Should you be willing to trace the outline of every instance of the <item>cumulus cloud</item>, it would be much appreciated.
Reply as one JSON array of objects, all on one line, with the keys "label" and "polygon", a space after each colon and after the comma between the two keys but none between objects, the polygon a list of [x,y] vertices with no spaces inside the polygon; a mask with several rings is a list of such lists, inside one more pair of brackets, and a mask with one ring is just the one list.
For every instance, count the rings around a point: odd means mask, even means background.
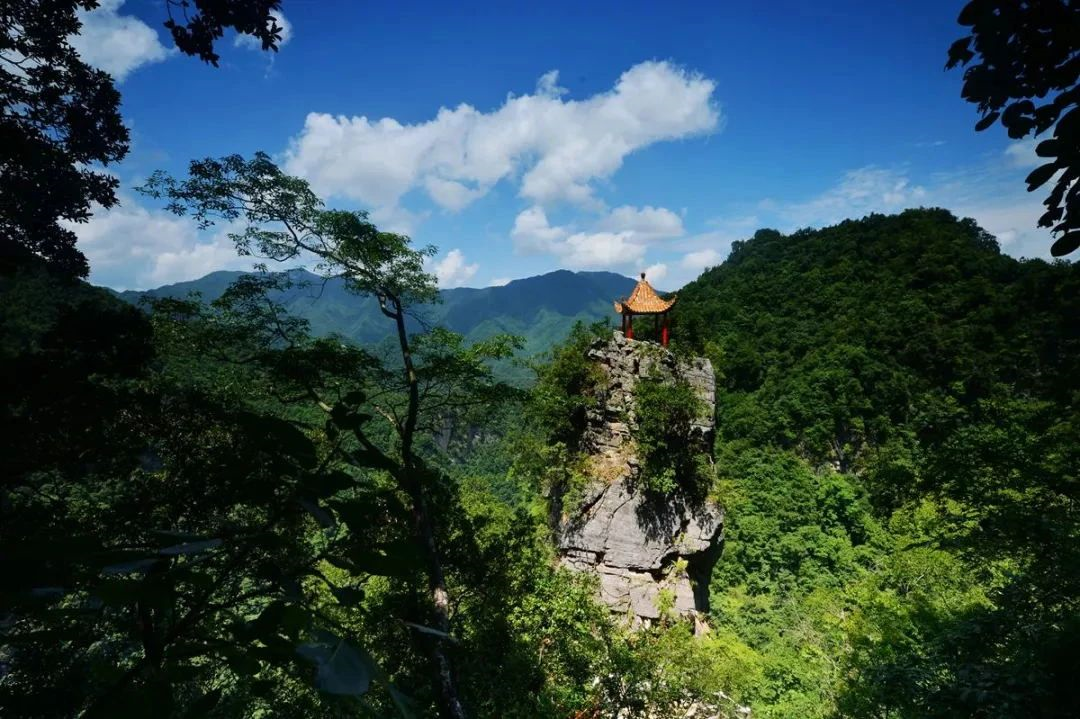
[{"label": "cumulus cloud", "polygon": [[1049,230],[1036,225],[1046,208],[1041,204],[1041,197],[1024,193],[1021,185],[1021,194],[962,198],[952,204],[945,204],[959,217],[973,217],[982,228],[997,238],[1003,252],[1016,257],[1051,259],[1049,249],[1053,241]]},{"label": "cumulus cloud", "polygon": [[412,212],[398,205],[376,208],[369,217],[381,230],[411,236],[419,224],[428,216],[427,212]]},{"label": "cumulus cloud", "polygon": [[501,179],[518,181],[520,195],[539,206],[561,200],[595,205],[592,182],[612,176],[628,155],[651,144],[713,132],[720,126],[721,113],[713,97],[715,86],[711,80],[667,62],[643,62],[624,72],[611,89],[582,100],[567,99],[554,70],[541,77],[533,94],[509,96],[501,106],[487,113],[466,104],[440,109],[432,120],[407,125],[392,118],[345,117],[312,112],[286,152],[286,170],[308,179],[320,194],[347,197],[374,207],[395,206],[408,191],[421,187],[438,206],[457,211],[488,192]]},{"label": "cumulus cloud", "polygon": [[587,230],[580,230],[572,226],[552,226],[542,206],[535,205],[521,212],[516,218],[511,234],[517,250],[525,254],[547,253],[556,256],[564,267],[575,269],[600,268],[639,268],[649,248],[659,241],[677,237],[684,233],[682,222],[678,215],[665,208],[647,206],[643,208],[621,206],[602,216]]},{"label": "cumulus cloud", "polygon": [[602,268],[637,265],[643,260],[646,249],[644,245],[634,241],[630,233],[593,232],[593,233],[580,232],[569,236],[558,250],[563,265],[573,269]]},{"label": "cumulus cloud", "polygon": [[436,275],[439,287],[444,288],[460,287],[470,280],[478,272],[479,264],[468,264],[464,255],[459,249],[451,249],[444,258],[431,262],[431,271]]},{"label": "cumulus cloud", "polygon": [[133,71],[143,65],[164,60],[170,53],[161,43],[155,30],[137,18],[118,13],[125,0],[101,0],[100,6],[91,11],[79,10],[77,14],[82,26],[79,33],[68,38],[71,44],[85,62],[112,75],[120,83]]},{"label": "cumulus cloud", "polygon": [[682,219],[677,214],[665,208],[648,206],[641,208],[622,206],[613,210],[600,224],[603,229],[616,232],[629,232],[634,234],[636,238],[645,241],[678,237],[684,234]]},{"label": "cumulus cloud", "polygon": [[511,234],[517,250],[526,254],[540,252],[557,253],[561,243],[569,233],[566,228],[550,226],[545,210],[539,206],[533,206],[519,213],[515,219]]},{"label": "cumulus cloud", "polygon": [[1005,155],[1009,163],[1015,167],[1026,168],[1032,168],[1043,164],[1046,160],[1037,156],[1035,150],[1039,140],[1032,138],[1027,138],[1010,143],[1005,150]]},{"label": "cumulus cloud", "polygon": [[252,259],[239,256],[233,243],[223,234],[218,234],[206,241],[197,241],[188,243],[176,250],[163,252],[155,258],[149,270],[142,275],[142,284],[151,287],[186,280],[198,278],[217,270],[228,269],[251,269],[254,263]]},{"label": "cumulus cloud", "polygon": [[[285,45],[290,40],[293,35],[293,27],[284,14],[277,10],[271,10],[269,14],[274,20],[279,30],[280,39],[277,44],[279,48]],[[261,50],[262,46],[261,41],[252,35],[238,34],[235,39],[234,44],[238,47],[256,50]]]},{"label": "cumulus cloud", "polygon": [[709,267],[715,266],[721,263],[724,258],[721,252],[712,248],[705,248],[705,249],[689,252],[684,255],[680,262],[682,268],[699,272]]},{"label": "cumulus cloud", "polygon": [[225,228],[210,237],[201,233],[190,219],[177,217],[164,211],[146,209],[131,198],[122,196],[121,204],[107,211],[99,208],[87,223],[65,223],[77,236],[80,249],[86,254],[92,269],[91,282],[117,289],[144,289],[185,280],[195,279],[216,270],[227,269],[250,269],[255,260],[238,256]]},{"label": "cumulus cloud", "polygon": [[657,263],[651,265],[644,270],[646,277],[654,286],[658,283],[662,283],[664,279],[668,276],[668,266],[663,263]]}]

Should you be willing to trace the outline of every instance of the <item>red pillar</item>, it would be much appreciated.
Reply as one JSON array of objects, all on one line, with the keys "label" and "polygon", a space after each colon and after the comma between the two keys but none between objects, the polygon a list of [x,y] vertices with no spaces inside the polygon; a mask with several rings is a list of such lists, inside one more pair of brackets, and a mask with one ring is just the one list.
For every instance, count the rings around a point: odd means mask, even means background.
[{"label": "red pillar", "polygon": [[633,316],[628,314],[627,319],[627,329],[625,335],[627,339],[633,339]]},{"label": "red pillar", "polygon": [[668,317],[666,313],[664,313],[663,318],[663,323],[661,336],[661,340],[662,346],[667,347],[669,342],[669,328]]}]

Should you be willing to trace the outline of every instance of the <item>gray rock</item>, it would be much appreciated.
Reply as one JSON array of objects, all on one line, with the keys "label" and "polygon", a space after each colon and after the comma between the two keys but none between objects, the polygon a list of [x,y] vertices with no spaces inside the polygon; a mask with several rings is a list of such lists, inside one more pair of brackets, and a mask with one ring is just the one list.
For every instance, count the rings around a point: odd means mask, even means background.
[{"label": "gray rock", "polygon": [[[613,612],[627,616],[637,625],[660,618],[661,592],[667,591],[674,613],[686,617],[707,609],[707,577],[723,539],[723,513],[721,507],[706,501],[697,506],[687,506],[686,500],[674,499],[659,506],[635,488],[640,466],[633,440],[636,423],[633,412],[633,393],[639,379],[658,373],[662,381],[685,381],[694,388],[705,408],[686,441],[700,443],[704,451],[710,451],[714,432],[715,380],[710,362],[702,357],[679,362],[671,352],[653,343],[627,339],[618,331],[610,341],[598,341],[588,351],[588,357],[597,362],[606,376],[596,405],[588,414],[582,444],[594,472],[580,508],[559,520],[558,546],[563,566],[598,575],[600,598]],[[696,590],[690,576],[702,577]]]}]

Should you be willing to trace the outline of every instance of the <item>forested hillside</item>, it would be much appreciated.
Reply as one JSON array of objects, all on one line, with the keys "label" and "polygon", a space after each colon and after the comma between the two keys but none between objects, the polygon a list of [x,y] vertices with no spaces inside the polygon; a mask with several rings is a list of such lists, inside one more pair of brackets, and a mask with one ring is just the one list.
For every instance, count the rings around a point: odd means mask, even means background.
[{"label": "forested hillside", "polygon": [[[322,340],[275,299],[290,296],[289,275],[243,276],[209,305],[159,297],[143,312],[27,258],[5,265],[1,285],[7,482],[0,526],[7,614],[0,705],[17,716],[137,716],[149,700],[179,716],[329,715],[424,716],[443,704],[437,661],[454,661],[454,694],[471,716],[684,716],[699,701],[728,717],[859,717],[1063,717],[1075,715],[1080,568],[1077,493],[1078,269],[1073,265],[1013,261],[973,223],[940,210],[914,210],[792,235],[762,230],[680,293],[674,349],[709,356],[718,378],[715,465],[696,479],[725,508],[725,550],[712,572],[707,636],[670,617],[630,632],[595,601],[590,580],[556,568],[547,504],[553,487],[574,486],[582,469],[574,454],[575,418],[591,405],[594,377],[584,349],[607,328],[579,326],[553,353],[527,396],[498,383],[489,370],[516,342],[499,334],[475,345],[442,328],[411,337],[418,400],[414,429],[402,423],[411,405],[408,378],[358,345]],[[662,437],[672,394],[662,391],[637,409]],[[453,614],[431,613],[430,576],[441,576]],[[409,462],[427,484],[421,496],[402,469],[401,448],[412,446]],[[420,519],[430,527],[437,554],[415,539]],[[656,460],[682,455],[671,445]]]},{"label": "forested hillside", "polygon": [[945,210],[911,210],[788,235],[765,229],[735,246],[727,262],[704,273],[680,293],[676,338],[711,357],[717,372],[719,493],[729,510],[728,548],[713,577],[714,615],[759,661],[756,711],[765,716],[1036,716],[1067,716],[1080,712],[1080,697],[1070,679],[1080,667],[1080,550],[1076,501],[1080,473],[1080,267],[1018,261],[1000,254],[996,241],[969,220],[958,220]]},{"label": "forested hillside", "polygon": [[[438,303],[417,307],[409,321],[409,330],[416,331],[426,324],[441,326],[460,334],[471,342],[485,340],[501,332],[523,337],[522,357],[530,357],[549,349],[566,338],[576,321],[591,323],[609,316],[612,301],[628,294],[635,284],[630,278],[610,272],[574,272],[560,270],[547,274],[510,281],[507,285],[482,288],[453,288],[440,290]],[[309,322],[313,333],[320,335],[336,334],[361,344],[376,344],[392,338],[391,328],[384,322],[374,298],[358,296],[347,291],[341,279],[324,279],[299,269],[289,274],[297,285],[271,295],[292,314]],[[136,304],[143,298],[184,298],[195,292],[207,303],[216,299],[243,273],[218,271],[196,280],[169,285],[145,291],[124,291],[119,296]],[[510,375],[519,380],[528,376],[517,370]]]},{"label": "forested hillside", "polygon": [[[948,28],[936,3],[847,3],[844,8],[713,2],[688,14],[660,6],[582,13],[575,4],[411,11],[392,5],[282,1],[11,0],[0,5],[0,719],[310,719],[1076,719],[1080,706],[1080,264],[1013,259],[1000,249],[1065,256],[1080,248],[1080,3],[1069,0],[970,0]],[[479,275],[525,276],[550,267],[699,272],[673,304],[622,274],[562,270],[482,289],[445,289]],[[1010,141],[976,139],[942,99],[942,65],[963,69],[962,99],[978,107],[977,132],[1002,124]],[[103,289],[235,264],[233,254],[266,264],[139,293]],[[794,220],[819,229],[759,230],[724,253],[717,238]],[[663,337],[623,337],[614,313],[661,328]],[[907,209],[927,199],[971,211],[983,226],[942,209]]]}]

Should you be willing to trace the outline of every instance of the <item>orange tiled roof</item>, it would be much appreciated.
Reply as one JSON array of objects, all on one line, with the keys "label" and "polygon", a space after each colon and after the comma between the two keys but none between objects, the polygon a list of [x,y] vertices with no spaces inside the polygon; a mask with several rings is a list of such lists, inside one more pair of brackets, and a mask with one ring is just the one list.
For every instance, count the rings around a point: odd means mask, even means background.
[{"label": "orange tiled roof", "polygon": [[676,297],[666,300],[660,298],[652,287],[645,279],[645,274],[641,273],[641,279],[629,297],[622,302],[615,301],[614,305],[616,313],[652,314],[665,312],[675,304]]}]

